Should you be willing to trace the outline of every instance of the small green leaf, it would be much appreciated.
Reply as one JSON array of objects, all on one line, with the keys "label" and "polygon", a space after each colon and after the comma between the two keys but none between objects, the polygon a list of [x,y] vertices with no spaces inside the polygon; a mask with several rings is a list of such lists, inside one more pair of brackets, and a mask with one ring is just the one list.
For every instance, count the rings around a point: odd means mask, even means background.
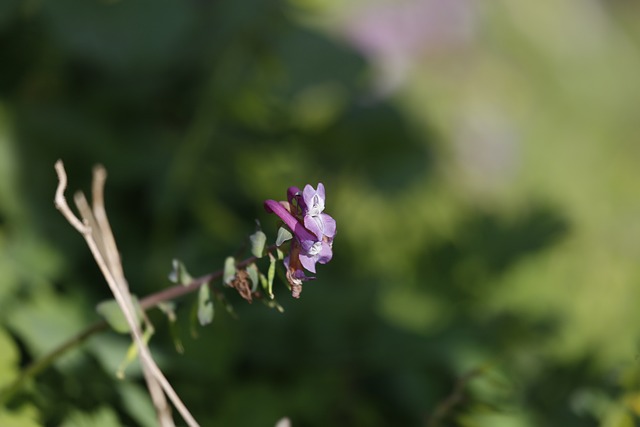
[{"label": "small green leaf", "polygon": [[[129,365],[135,361],[138,355],[138,347],[135,342],[132,342],[127,351],[125,358],[121,363],[116,373],[117,378],[121,379],[125,378],[125,371]],[[148,344],[149,341],[154,332],[153,327],[147,327],[143,332],[142,339],[145,344]]]},{"label": "small green leaf", "polygon": [[280,227],[278,231],[276,242],[276,246],[280,246],[285,242],[291,239],[292,239],[293,236],[291,232],[285,228],[284,227]]},{"label": "small green leaf", "polygon": [[252,287],[251,292],[255,292],[259,283],[259,279],[258,275],[259,275],[258,269],[255,263],[253,263],[248,266],[247,266],[246,270],[252,283]]},{"label": "small green leaf", "polygon": [[177,259],[173,259],[172,264],[172,270],[169,274],[168,277],[171,282],[178,284],[186,285],[192,282],[193,280],[192,276],[189,274],[184,265],[181,261]]},{"label": "small green leaf", "polygon": [[160,302],[157,306],[167,317],[169,321],[169,331],[174,343],[176,350],[179,354],[184,354],[184,348],[181,340],[179,334],[176,323],[177,317],[175,311],[176,304],[172,301],[168,301],[166,302]]},{"label": "small green leaf", "polygon": [[232,257],[227,257],[225,260],[223,276],[223,281],[225,285],[230,285],[233,280],[234,280],[236,273],[235,259]]},{"label": "small green leaf", "polygon": [[280,249],[276,248],[277,259],[279,260],[283,260],[284,258],[284,253]]},{"label": "small green leaf", "polygon": [[213,303],[210,297],[210,291],[208,283],[204,283],[199,289],[198,298],[198,319],[200,324],[204,326],[212,322],[214,315],[214,308]]},{"label": "small green leaf", "polygon": [[275,275],[276,259],[270,252],[269,255],[270,263],[267,275],[267,284],[268,288],[267,291],[269,295],[269,296],[272,300],[274,297],[272,290],[274,277]]},{"label": "small green leaf", "polygon": [[264,249],[267,239],[265,233],[259,230],[250,236],[251,246],[251,251],[254,256],[258,258],[262,257],[264,253]]},{"label": "small green leaf", "polygon": [[169,274],[168,275],[168,279],[173,283],[178,283],[179,281],[180,271],[180,267],[182,263],[178,260],[173,258],[172,263],[172,268]]},{"label": "small green leaf", "polygon": [[167,317],[170,322],[175,322],[177,319],[175,312],[176,304],[174,301],[164,301],[166,302],[161,302],[157,304],[157,306]]},{"label": "small green leaf", "polygon": [[[118,304],[115,300],[108,300],[102,302],[97,305],[96,310],[107,322],[111,328],[120,333],[126,333],[130,332],[130,328],[122,311]],[[132,302],[135,308],[136,313],[139,325],[143,315],[143,311],[137,298],[132,295]]]}]

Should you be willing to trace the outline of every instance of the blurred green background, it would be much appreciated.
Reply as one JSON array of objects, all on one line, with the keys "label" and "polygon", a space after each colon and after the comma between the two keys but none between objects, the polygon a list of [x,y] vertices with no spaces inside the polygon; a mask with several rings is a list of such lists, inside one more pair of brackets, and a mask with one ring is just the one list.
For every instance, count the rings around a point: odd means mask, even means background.
[{"label": "blurred green background", "polygon": [[[302,0],[3,0],[0,4],[0,389],[10,383],[25,366],[99,318],[94,306],[110,293],[82,239],[53,207],[56,159],[64,159],[72,190],[89,190],[91,167],[98,162],[108,168],[107,207],[132,291],[141,296],[167,287],[172,258],[181,258],[195,276],[221,268],[225,257],[240,250],[258,218],[273,242],[277,223],[261,208],[264,198],[284,199],[287,186],[325,182],[328,210],[339,222],[332,263],[319,267],[318,280],[306,284],[301,300],[293,300],[282,282],[275,286],[284,314],[229,294],[240,319],[233,319],[218,305],[213,324],[190,334],[191,297],[178,301],[178,331],[186,352],[176,353],[166,318],[156,310],[150,314],[157,330],[151,346],[166,374],[202,426],[270,426],[287,415],[295,426],[466,426],[490,427],[585,426],[620,427],[640,425],[640,236],[640,119],[640,4],[634,1],[574,0],[531,2],[454,0],[354,1]],[[104,331],[42,373],[0,411],[0,426],[70,426],[155,425],[138,369],[131,367],[124,381],[114,376],[129,344],[126,336]]]}]

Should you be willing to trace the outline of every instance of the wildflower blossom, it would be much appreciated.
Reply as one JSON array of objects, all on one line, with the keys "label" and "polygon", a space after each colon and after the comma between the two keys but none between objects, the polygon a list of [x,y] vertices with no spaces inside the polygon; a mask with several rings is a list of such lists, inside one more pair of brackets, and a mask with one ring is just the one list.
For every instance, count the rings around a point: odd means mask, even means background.
[{"label": "wildflower blossom", "polygon": [[300,294],[303,281],[315,279],[306,275],[303,268],[312,273],[316,273],[316,263],[325,264],[331,260],[333,239],[336,233],[336,222],[332,217],[324,213],[325,203],[325,191],[323,183],[318,183],[317,190],[307,184],[302,192],[298,187],[290,187],[287,192],[288,202],[278,202],[274,200],[265,200],[265,209],[269,212],[277,215],[293,233],[293,238],[288,256],[283,260],[287,271],[286,276],[291,286],[293,296],[297,298]]}]

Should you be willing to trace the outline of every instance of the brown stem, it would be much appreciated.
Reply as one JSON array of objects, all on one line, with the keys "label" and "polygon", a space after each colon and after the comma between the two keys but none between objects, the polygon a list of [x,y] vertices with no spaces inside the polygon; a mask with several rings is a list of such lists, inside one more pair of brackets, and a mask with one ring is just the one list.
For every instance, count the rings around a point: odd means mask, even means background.
[{"label": "brown stem", "polygon": [[[145,297],[139,301],[143,310],[147,310],[162,302],[173,300],[182,296],[193,292],[199,289],[202,284],[219,279],[223,274],[223,270],[218,270],[218,271],[193,279],[191,283],[184,285],[178,285],[168,288]],[[243,267],[255,262],[258,258],[254,256],[252,256],[236,264],[237,267]],[[266,248],[267,252],[271,252],[275,249],[275,245]]]},{"label": "brown stem", "polygon": [[[56,360],[68,351],[78,346],[95,334],[105,330],[109,327],[106,322],[102,320],[91,325],[58,346],[41,358],[35,361],[22,371],[21,375],[12,383],[8,386],[0,391],[0,405],[7,403],[25,384],[31,378],[33,378],[53,364]],[[197,291],[202,284],[213,281],[220,278],[223,274],[223,270],[219,270],[212,273],[193,279],[192,282],[186,285],[176,285],[149,295],[140,300],[140,305],[144,311],[151,309],[160,303],[176,299],[193,292]],[[258,258],[253,256],[236,263],[237,267],[243,267],[255,262]],[[266,248],[266,252],[270,252],[274,250],[276,246],[274,245]]]}]

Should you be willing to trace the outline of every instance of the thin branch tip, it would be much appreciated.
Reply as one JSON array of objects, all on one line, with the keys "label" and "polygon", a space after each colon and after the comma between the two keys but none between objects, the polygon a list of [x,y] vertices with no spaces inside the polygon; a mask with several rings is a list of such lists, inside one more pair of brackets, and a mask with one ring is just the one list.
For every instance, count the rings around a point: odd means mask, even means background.
[{"label": "thin branch tip", "polygon": [[105,167],[101,164],[98,164],[94,166],[93,170],[94,176],[99,177],[104,180],[107,176],[107,172]]},{"label": "thin branch tip", "polygon": [[85,222],[79,220],[70,209],[64,195],[67,185],[67,177],[63,162],[59,158],[54,165],[58,178],[58,185],[55,194],[54,205],[77,231],[84,235],[91,232],[91,231]]}]

